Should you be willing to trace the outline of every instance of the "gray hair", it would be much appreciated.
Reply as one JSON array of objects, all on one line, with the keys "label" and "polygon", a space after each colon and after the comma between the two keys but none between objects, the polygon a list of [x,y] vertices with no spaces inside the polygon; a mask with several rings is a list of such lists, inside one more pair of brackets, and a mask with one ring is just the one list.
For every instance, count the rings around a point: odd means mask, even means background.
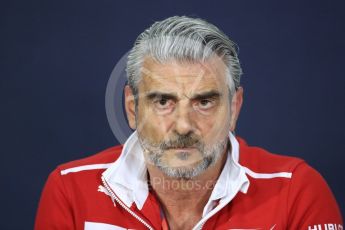
[{"label": "gray hair", "polygon": [[128,79],[128,83],[131,88],[136,99],[138,95],[138,84],[141,78],[142,66],[145,57],[150,57],[162,64],[170,60],[191,62],[204,61],[215,55],[221,58],[227,67],[227,72],[230,97],[234,94],[235,90],[240,86],[240,79],[242,71],[238,57],[238,46],[226,35],[215,26],[200,18],[192,18],[184,16],[173,16],[161,21],[156,22],[137,37],[133,47],[129,52],[126,71]]}]

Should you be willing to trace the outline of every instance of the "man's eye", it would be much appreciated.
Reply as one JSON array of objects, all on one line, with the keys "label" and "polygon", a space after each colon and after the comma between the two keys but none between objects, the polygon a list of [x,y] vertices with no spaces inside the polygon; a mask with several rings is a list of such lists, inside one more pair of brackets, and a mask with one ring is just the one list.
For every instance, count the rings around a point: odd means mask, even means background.
[{"label": "man's eye", "polygon": [[157,102],[162,106],[163,106],[167,104],[167,99],[161,99]]},{"label": "man's eye", "polygon": [[161,110],[168,109],[169,109],[174,106],[172,105],[174,104],[172,100],[164,98],[160,98],[156,100],[154,100],[154,104],[156,108]]},{"label": "man's eye", "polygon": [[203,109],[207,109],[212,107],[214,105],[214,101],[209,99],[204,99],[199,102],[199,107]]},{"label": "man's eye", "polygon": [[206,106],[212,102],[209,100],[203,99],[205,100],[201,100],[200,103],[202,106]]}]

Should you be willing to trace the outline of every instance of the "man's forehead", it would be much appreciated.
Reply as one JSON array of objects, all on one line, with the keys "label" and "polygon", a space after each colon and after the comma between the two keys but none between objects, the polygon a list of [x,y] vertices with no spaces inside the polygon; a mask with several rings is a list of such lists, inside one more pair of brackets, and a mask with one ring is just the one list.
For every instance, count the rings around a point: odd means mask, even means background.
[{"label": "man's forehead", "polygon": [[182,87],[194,85],[195,88],[200,87],[218,87],[224,84],[226,80],[226,67],[223,62],[219,59],[213,58],[206,61],[201,62],[180,62],[173,60],[163,63],[159,63],[155,61],[151,58],[146,58],[144,62],[141,70],[142,76],[142,83],[147,86],[151,86],[160,87],[178,85]]}]

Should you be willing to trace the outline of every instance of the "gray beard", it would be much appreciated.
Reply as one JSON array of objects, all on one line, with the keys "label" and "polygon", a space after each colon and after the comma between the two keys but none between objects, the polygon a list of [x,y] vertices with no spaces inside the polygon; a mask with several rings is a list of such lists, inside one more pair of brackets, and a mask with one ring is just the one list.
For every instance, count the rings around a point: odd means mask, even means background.
[{"label": "gray beard", "polygon": [[[192,137],[179,136],[176,140],[170,141],[164,141],[159,144],[155,144],[144,138],[143,139],[139,134],[139,138],[142,148],[147,151],[148,162],[152,164],[162,171],[166,176],[177,179],[191,179],[199,175],[205,171],[210,167],[216,163],[222,154],[225,149],[228,142],[227,136],[222,140],[211,146],[206,146],[198,140]],[[170,167],[161,161],[164,155],[164,151],[170,147],[190,147],[192,146],[196,147],[202,155],[202,160],[192,167]],[[183,152],[178,157],[182,160],[188,159]]]}]

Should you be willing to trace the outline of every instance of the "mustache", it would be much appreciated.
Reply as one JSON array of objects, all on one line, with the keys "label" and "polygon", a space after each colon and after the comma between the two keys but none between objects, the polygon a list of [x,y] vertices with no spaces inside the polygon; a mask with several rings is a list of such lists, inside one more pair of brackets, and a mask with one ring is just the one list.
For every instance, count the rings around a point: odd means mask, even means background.
[{"label": "mustache", "polygon": [[167,140],[164,141],[159,144],[159,148],[163,150],[166,150],[172,148],[181,148],[200,147],[201,141],[199,140],[201,139],[194,135],[181,135],[177,134],[173,139]]}]

